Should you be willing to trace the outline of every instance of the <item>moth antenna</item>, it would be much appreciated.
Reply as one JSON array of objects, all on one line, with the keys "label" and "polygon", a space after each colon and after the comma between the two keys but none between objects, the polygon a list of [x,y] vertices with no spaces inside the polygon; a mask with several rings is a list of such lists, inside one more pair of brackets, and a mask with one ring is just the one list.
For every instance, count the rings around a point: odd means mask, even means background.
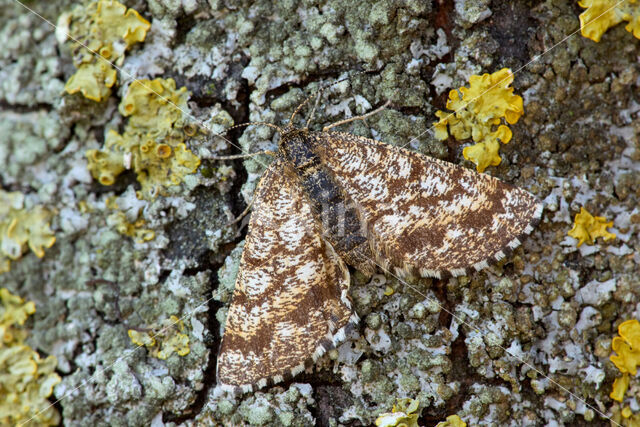
[{"label": "moth antenna", "polygon": [[324,127],[322,131],[325,132],[334,127],[354,121],[359,120],[363,120],[384,110],[391,104],[391,100],[389,99],[383,105],[376,109],[365,114],[345,119],[334,123],[328,126]]},{"label": "moth antenna", "polygon": [[316,98],[316,102],[315,102],[311,112],[307,121],[305,125],[305,128],[308,129],[310,124],[312,120],[316,110],[319,104],[320,96],[321,95],[319,92]]},{"label": "moth antenna", "polygon": [[254,153],[242,154],[222,156],[217,156],[211,157],[208,159],[213,160],[232,160],[237,159],[254,157],[258,155],[264,155],[262,154],[273,156],[277,155],[276,154],[276,153],[270,150],[266,150],[257,152]]},{"label": "moth antenna", "polygon": [[[313,97],[317,95],[316,107],[318,103],[321,95],[323,91],[345,81],[349,80],[357,75],[374,72],[377,70],[364,70],[355,73],[351,75],[324,86],[318,89],[304,99],[302,103],[296,108],[289,119],[289,126],[293,123],[294,118],[300,111]],[[307,122],[306,128],[310,124],[311,118]],[[313,108],[311,116],[315,113],[315,107]]]},{"label": "moth antenna", "polygon": [[[224,136],[231,130],[243,127],[254,125],[263,125],[274,129],[280,134],[284,133],[284,130],[278,126],[271,123],[263,122],[248,122],[229,127],[222,133],[216,133],[212,135],[221,138],[233,146],[237,146]],[[214,156],[209,159],[213,160],[230,160],[242,158],[253,157],[260,154],[275,155],[273,151],[268,150],[259,152],[243,154],[223,156]]]},{"label": "moth antenna", "polygon": [[283,134],[284,130],[278,126],[271,123],[265,122],[246,122],[248,123],[243,123],[236,125],[230,127],[225,130],[224,133],[216,133],[212,135],[220,137],[229,142],[224,135],[230,131],[238,128],[245,127],[253,125],[263,125],[274,129],[278,132]]}]

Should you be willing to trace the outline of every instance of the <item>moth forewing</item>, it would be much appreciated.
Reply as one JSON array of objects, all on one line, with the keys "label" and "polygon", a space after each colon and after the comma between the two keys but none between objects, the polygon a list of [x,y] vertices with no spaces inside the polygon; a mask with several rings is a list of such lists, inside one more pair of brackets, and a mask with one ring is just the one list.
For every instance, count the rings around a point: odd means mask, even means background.
[{"label": "moth forewing", "polygon": [[292,185],[292,180],[286,171],[286,163],[278,157],[265,172],[256,191],[254,206],[231,305],[229,309],[217,365],[219,383],[244,391],[291,377],[299,372],[312,357],[317,357],[334,344],[334,336],[354,320],[346,297],[349,284],[349,271],[335,251],[321,236],[309,201],[298,187]]}]

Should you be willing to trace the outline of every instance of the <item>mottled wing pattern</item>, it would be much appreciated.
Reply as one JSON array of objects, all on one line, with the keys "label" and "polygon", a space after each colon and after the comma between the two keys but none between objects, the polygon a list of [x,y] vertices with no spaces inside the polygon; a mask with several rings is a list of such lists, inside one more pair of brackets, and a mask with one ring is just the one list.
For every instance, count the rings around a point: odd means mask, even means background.
[{"label": "mottled wing pattern", "polygon": [[531,232],[541,216],[542,204],[527,191],[514,187],[488,175],[474,172],[463,167],[370,139],[340,132],[314,133],[310,135],[313,146],[345,191],[359,207],[362,218],[365,222],[374,253],[383,267],[393,266],[398,274],[409,275],[418,273],[423,276],[440,277],[449,274],[456,276],[466,274],[472,269],[479,270],[500,259],[520,244],[520,239]]},{"label": "mottled wing pattern", "polygon": [[284,160],[276,159],[265,172],[256,191],[256,197],[231,305],[229,309],[217,366],[218,384],[247,391],[281,381],[303,370],[306,362],[312,362],[344,337],[345,327],[358,320],[350,308],[347,292],[349,285],[349,271],[344,263],[321,237],[308,201],[296,184],[295,176],[287,171]]}]

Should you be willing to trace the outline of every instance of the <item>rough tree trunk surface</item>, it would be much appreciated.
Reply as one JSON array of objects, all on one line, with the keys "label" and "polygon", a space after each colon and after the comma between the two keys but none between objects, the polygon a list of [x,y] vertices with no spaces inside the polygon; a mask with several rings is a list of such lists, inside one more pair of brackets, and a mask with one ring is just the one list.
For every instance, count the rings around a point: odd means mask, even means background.
[{"label": "rough tree trunk surface", "polygon": [[[616,403],[609,397],[614,379],[622,375],[609,359],[619,323],[640,317],[640,209],[640,88],[639,41],[620,24],[609,29],[598,43],[580,35],[577,2],[412,0],[342,1],[133,0],[124,2],[152,24],[146,38],[126,51],[115,83],[100,103],[63,90],[76,69],[79,51],[41,18],[59,25],[78,4],[70,1],[26,2],[40,17],[12,0],[0,0],[0,182],[3,190],[25,194],[25,207],[40,205],[52,213],[50,224],[56,239],[41,259],[27,249],[0,277],[0,286],[36,305],[36,312],[27,320],[28,344],[42,356],[55,355],[61,380],[49,397],[65,426],[186,425],[371,425],[382,412],[390,412],[398,397],[420,400],[419,426],[434,425],[455,413],[469,425],[549,425],[606,424],[630,403]],[[446,280],[420,279],[407,284],[379,273],[371,279],[352,271],[351,298],[361,322],[344,343],[291,381],[237,397],[216,391],[215,364],[247,227],[225,225],[245,208],[270,157],[217,162],[211,156],[277,148],[278,137],[270,128],[254,127],[231,131],[227,141],[210,135],[233,124],[260,120],[283,126],[295,107],[315,88],[363,70],[374,70],[332,88],[321,100],[311,127],[318,128],[393,101],[388,109],[365,120],[344,125],[339,130],[373,138],[473,168],[461,151],[474,141],[436,140],[431,128],[437,110],[444,110],[449,90],[469,85],[469,76],[495,72],[505,67],[514,71],[514,93],[524,98],[524,116],[510,127],[514,137],[501,147],[502,162],[485,172],[531,192],[546,203],[542,221],[525,243],[506,259],[480,273]],[[89,174],[87,150],[103,150],[109,129],[125,136],[131,121],[119,107],[134,79],[171,78],[190,93],[178,121],[187,148],[201,159],[199,169],[139,200],[134,191],[144,189],[133,170],[119,172],[113,185],[104,186]],[[130,327],[157,327],[174,315],[183,319],[190,353],[158,358],[158,347],[137,348],[126,332]],[[581,207],[612,222],[617,239],[580,245],[567,235]],[[631,377],[627,398],[638,397],[640,379]]]}]

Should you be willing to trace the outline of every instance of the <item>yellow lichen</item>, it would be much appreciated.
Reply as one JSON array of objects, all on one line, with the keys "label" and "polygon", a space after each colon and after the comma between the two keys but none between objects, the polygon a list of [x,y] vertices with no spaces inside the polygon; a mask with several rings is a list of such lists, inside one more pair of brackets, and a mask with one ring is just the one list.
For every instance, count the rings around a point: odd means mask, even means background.
[{"label": "yellow lichen", "polygon": [[105,61],[100,60],[87,64],[81,64],[78,68],[77,72],[69,79],[65,85],[65,90],[70,94],[81,92],[87,98],[99,102],[103,99],[107,98],[111,93],[110,89],[115,83],[117,78],[116,71]]},{"label": "yellow lichen", "polygon": [[502,120],[509,124],[515,124],[523,114],[523,101],[521,97],[513,94],[513,88],[509,87],[514,78],[512,71],[506,68],[492,74],[474,75],[469,78],[470,86],[450,91],[447,106],[453,113],[439,111],[435,114],[440,120],[434,124],[436,138],[442,140],[447,139],[450,135],[459,140],[471,138],[477,143],[463,150],[463,156],[474,163],[478,171],[482,172],[489,166],[494,166],[500,164],[501,160],[499,153],[500,142],[507,144],[511,139],[512,133],[508,126],[502,124]]},{"label": "yellow lichen", "polygon": [[618,402],[622,402],[625,394],[628,388],[630,380],[629,379],[629,375],[625,373],[622,377],[615,378],[612,388],[612,392],[610,393],[610,397]]},{"label": "yellow lichen", "polygon": [[112,129],[106,135],[104,148],[100,150],[87,150],[88,167],[93,177],[104,185],[112,185],[119,174],[127,169],[134,169],[142,188],[138,196],[145,199],[153,199],[167,187],[181,183],[185,175],[195,172],[200,164],[200,159],[187,149],[184,141],[186,136],[181,127],[182,111],[187,108],[188,93],[184,87],[177,89],[173,79],[157,79],[151,80],[139,80],[132,83],[119,107],[119,111],[129,119],[122,136]]},{"label": "yellow lichen", "polygon": [[621,409],[620,406],[617,405],[612,408],[612,418],[611,416],[612,425],[617,425],[627,427],[640,427],[640,413],[634,414],[632,410],[629,406],[626,406]]},{"label": "yellow lichen", "polygon": [[110,89],[115,83],[117,78],[116,71],[110,63],[120,66],[123,62],[125,52],[135,43],[144,41],[146,34],[150,28],[150,23],[140,16],[138,12],[114,0],[102,0],[92,3],[85,7],[81,6],[76,7],[71,14],[65,14],[61,17],[70,28],[71,39],[75,49],[74,62],[78,71],[66,82],[65,89],[70,94],[80,92],[87,98],[98,102],[110,96]]},{"label": "yellow lichen", "polygon": [[24,209],[24,195],[19,192],[6,192],[0,189],[0,273],[10,271],[10,260],[18,260],[28,248],[39,258],[44,257],[44,248],[50,248],[55,242],[55,238],[49,226],[49,222],[51,218],[51,213],[38,204],[30,209]]},{"label": "yellow lichen", "polygon": [[629,21],[624,28],[640,40],[640,1],[636,0],[582,0],[577,3],[586,10],[579,15],[582,36],[598,42],[603,34],[610,28],[624,21]]},{"label": "yellow lichen", "polygon": [[190,352],[188,335],[183,333],[185,328],[183,322],[175,316],[171,316],[170,318],[163,321],[160,327],[153,331],[140,331],[129,329],[128,334],[133,343],[139,346],[145,346],[153,357],[165,360],[174,352],[180,356],[185,356]]},{"label": "yellow lichen", "polygon": [[393,406],[391,413],[383,413],[375,420],[375,425],[379,427],[392,427],[396,426],[411,427],[418,427],[417,421],[419,416],[419,400],[415,400],[407,398],[397,399],[397,404]]},{"label": "yellow lichen", "polygon": [[573,228],[568,232],[568,236],[578,239],[578,247],[582,245],[585,242],[591,245],[597,237],[603,237],[605,241],[613,239],[617,236],[616,235],[607,231],[606,228],[614,226],[612,221],[607,222],[606,217],[594,217],[582,206],[580,213],[575,215]]},{"label": "yellow lichen", "polygon": [[637,366],[640,365],[640,322],[635,319],[624,321],[619,325],[618,330],[619,336],[613,338],[611,346],[613,351],[618,355],[611,355],[610,359],[621,372],[627,374],[636,375],[637,371]]},{"label": "yellow lichen", "polygon": [[139,243],[152,240],[155,238],[155,233],[152,229],[142,228],[147,222],[141,218],[132,223],[127,220],[125,213],[121,211],[117,211],[107,217],[107,223],[113,226],[120,234],[132,237]]},{"label": "yellow lichen", "polygon": [[135,215],[136,219],[129,219],[126,213],[119,209],[116,197],[108,197],[105,202],[106,207],[115,211],[107,216],[107,224],[117,230],[120,234],[132,237],[139,243],[141,243],[155,239],[155,231],[147,228],[143,228],[146,223],[144,219],[139,217],[141,214],[141,209],[136,212],[132,211],[127,211],[131,215]]},{"label": "yellow lichen", "polygon": [[436,425],[436,427],[465,427],[468,425],[457,415],[451,415],[446,418],[446,421],[441,422]]},{"label": "yellow lichen", "polygon": [[35,313],[35,304],[31,302],[26,302],[21,298],[12,294],[3,287],[0,291],[0,333],[2,337],[0,344],[0,425],[15,425],[32,423],[39,425],[57,425],[60,420],[60,416],[53,406],[49,404],[48,397],[53,393],[53,387],[61,381],[60,377],[55,373],[57,362],[55,356],[51,355],[44,359],[40,358],[39,354],[23,343],[28,333],[22,326],[29,315]]}]

